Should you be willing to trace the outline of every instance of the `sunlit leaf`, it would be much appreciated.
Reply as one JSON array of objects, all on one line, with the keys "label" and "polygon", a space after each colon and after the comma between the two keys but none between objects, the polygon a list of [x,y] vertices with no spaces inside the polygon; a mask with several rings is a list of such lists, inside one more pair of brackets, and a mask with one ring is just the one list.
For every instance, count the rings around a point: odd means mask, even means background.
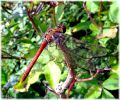
[{"label": "sunlit leaf", "polygon": [[92,23],[89,25],[89,28],[93,31],[98,31],[98,27],[96,26]]},{"label": "sunlit leaf", "polygon": [[99,7],[98,2],[88,1],[87,0],[86,5],[87,9],[92,13],[95,13],[99,11]]},{"label": "sunlit leaf", "polygon": [[38,71],[34,70],[36,71],[32,71],[28,78],[28,84],[32,84],[36,82],[36,80],[37,82],[41,73],[42,72]]},{"label": "sunlit leaf", "polygon": [[88,89],[88,90],[84,97],[85,98],[90,98],[88,99],[92,98],[90,99],[95,99],[99,97],[101,95],[102,89],[100,86],[96,85],[92,86]]},{"label": "sunlit leaf", "polygon": [[119,89],[118,82],[119,78],[118,80],[118,75],[116,74],[112,74],[114,75],[111,75],[108,79],[104,81],[102,85],[103,85],[103,87],[109,90],[114,90]]},{"label": "sunlit leaf", "polygon": [[60,5],[56,7],[55,10],[55,15],[57,23],[59,23],[59,22],[62,18],[64,14],[64,9],[65,5]]},{"label": "sunlit leaf", "polygon": [[115,38],[117,34],[117,28],[113,28],[109,29],[105,29],[104,28],[103,33],[97,35],[96,38],[99,39],[107,37],[110,38]]},{"label": "sunlit leaf", "polygon": [[119,23],[119,5],[117,4],[120,4],[116,1],[115,1],[111,4],[109,12],[109,19],[114,23]]},{"label": "sunlit leaf", "polygon": [[34,45],[34,44],[31,40],[26,38],[23,38],[18,41],[21,43],[25,43]]},{"label": "sunlit leaf", "polygon": [[61,71],[58,65],[57,65],[52,61],[48,63],[45,67],[45,75],[46,79],[49,83],[52,88],[55,89],[56,86],[59,82],[61,74]]},{"label": "sunlit leaf", "polygon": [[[28,87],[27,82],[28,79],[26,79],[26,80],[22,82],[20,81],[14,85],[14,90],[19,92],[23,92],[28,91],[28,89],[30,85]],[[27,87],[26,88],[26,86],[27,86]]]},{"label": "sunlit leaf", "polygon": [[119,65],[117,64],[113,66],[112,66],[110,74],[111,72],[111,74],[116,73],[118,76],[119,74]]},{"label": "sunlit leaf", "polygon": [[24,92],[28,91],[29,88],[31,84],[36,83],[34,82],[38,81],[39,77],[41,73],[41,71],[33,70],[32,70],[27,78],[22,82],[21,80],[22,76],[21,77],[19,82],[14,85],[15,92],[16,91],[20,92]]},{"label": "sunlit leaf", "polygon": [[89,27],[92,32],[91,36],[95,36],[101,32],[101,29],[96,26],[97,25],[91,24],[90,23]]},{"label": "sunlit leaf", "polygon": [[103,88],[102,97],[103,98],[109,99],[107,98],[112,99],[115,97],[108,91],[109,90],[104,89]]},{"label": "sunlit leaf", "polygon": [[[89,26],[90,22],[82,22],[84,23],[80,23],[73,27],[72,28],[73,33],[74,32],[78,31],[82,29],[87,29]],[[82,34],[81,32],[80,34]]]},{"label": "sunlit leaf", "polygon": [[107,43],[109,39],[110,38],[103,38],[99,40],[99,43],[102,45],[100,46],[106,47]]}]

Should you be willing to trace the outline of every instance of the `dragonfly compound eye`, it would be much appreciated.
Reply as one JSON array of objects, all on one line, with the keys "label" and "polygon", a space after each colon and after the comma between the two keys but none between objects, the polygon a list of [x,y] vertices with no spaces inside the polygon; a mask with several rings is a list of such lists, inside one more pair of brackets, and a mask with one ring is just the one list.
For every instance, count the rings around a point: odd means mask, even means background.
[{"label": "dragonfly compound eye", "polygon": [[66,27],[63,23],[62,25],[63,33],[67,32],[66,31]]},{"label": "dragonfly compound eye", "polygon": [[57,26],[61,31],[63,33],[67,32],[66,31],[66,26],[64,24],[60,24]]}]

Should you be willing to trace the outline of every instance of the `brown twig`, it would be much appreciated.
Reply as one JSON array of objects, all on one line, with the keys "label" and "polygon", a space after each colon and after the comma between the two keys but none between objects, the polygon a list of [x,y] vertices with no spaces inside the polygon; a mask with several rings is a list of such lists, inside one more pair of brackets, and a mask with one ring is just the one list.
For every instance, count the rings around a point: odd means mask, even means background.
[{"label": "brown twig", "polygon": [[26,59],[24,57],[20,57],[12,56],[10,57],[6,56],[2,56],[2,59],[15,59],[19,60],[22,59]]},{"label": "brown twig", "polygon": [[93,80],[93,78],[95,78],[98,74],[100,72],[100,68],[99,70],[98,68],[96,72],[92,77],[84,79],[80,79],[76,78],[76,81],[79,82],[83,82]]},{"label": "brown twig", "polygon": [[25,57],[20,57],[14,56],[5,51],[4,52],[3,50],[1,51],[9,56],[3,56],[2,54],[2,59],[15,59],[20,60],[21,59],[25,59]]},{"label": "brown twig", "polygon": [[8,14],[12,15],[12,13],[7,10],[10,10],[6,7],[2,5],[1,4],[2,9],[8,13]]},{"label": "brown twig", "polygon": [[110,71],[112,69],[110,68],[106,68],[104,69],[97,69],[95,74],[91,77],[90,78],[80,79],[76,77],[76,81],[79,82],[83,82],[93,80],[96,76],[97,78],[97,75],[101,72],[106,71]]},{"label": "brown twig", "polygon": [[[27,8],[27,13],[28,17],[31,22],[34,29],[38,34],[39,32],[39,30],[36,25],[34,21],[32,15],[31,17],[30,12]],[[39,33],[38,35],[41,37],[42,37]]]},{"label": "brown twig", "polygon": [[[100,16],[102,7],[102,0],[100,0],[100,4],[98,14],[98,16]],[[102,22],[100,20],[99,26],[102,27]]]},{"label": "brown twig", "polygon": [[92,23],[99,28],[99,27],[91,16],[91,15],[86,6],[85,1],[83,4],[83,7],[88,15]]},{"label": "brown twig", "polygon": [[57,24],[55,14],[55,10],[53,10],[53,15],[52,15],[55,26],[57,26]]},{"label": "brown twig", "polygon": [[52,92],[57,95],[58,95],[55,91],[55,90],[48,86],[48,82],[47,84],[44,80],[43,83],[47,89],[51,92]]}]

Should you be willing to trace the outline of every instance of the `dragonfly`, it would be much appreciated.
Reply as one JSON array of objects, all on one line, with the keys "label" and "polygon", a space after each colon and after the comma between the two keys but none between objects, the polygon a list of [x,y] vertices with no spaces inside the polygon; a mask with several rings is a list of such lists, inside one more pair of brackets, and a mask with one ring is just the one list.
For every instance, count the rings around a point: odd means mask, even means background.
[{"label": "dragonfly", "polygon": [[74,67],[76,66],[74,62],[75,62],[71,54],[72,54],[71,52],[64,43],[64,39],[65,39],[63,34],[61,33],[64,33],[66,30],[66,28],[64,24],[61,24],[59,25],[55,28],[49,28],[47,31],[41,44],[40,47],[32,60],[28,66],[26,70],[21,79],[21,82],[25,81],[25,80],[29,74],[31,70],[36,62],[38,58],[42,52],[47,46],[49,44],[53,42],[55,42],[60,49],[62,50],[65,60],[66,63],[68,67],[68,75],[64,83],[62,85],[60,82],[61,85],[58,84],[58,86],[54,91],[53,89],[54,93],[58,94],[61,98],[65,98],[65,96],[63,94],[65,90],[69,87],[69,91],[68,91],[69,93],[72,88],[75,82],[76,82],[75,77]]},{"label": "dragonfly", "polygon": [[[75,82],[80,81],[88,81],[93,79],[93,78],[97,76],[100,71],[99,69],[97,70],[95,75],[90,78],[86,79],[80,79],[80,80],[77,78],[77,74],[75,68],[76,70],[76,66],[78,66],[78,61],[76,61],[76,56],[72,51],[72,50],[68,48],[65,42],[65,37],[63,33],[65,33],[66,29],[66,28],[64,24],[60,24],[55,28],[49,28],[45,34],[44,37],[43,41],[42,41],[40,46],[34,57],[28,66],[21,79],[21,82],[25,81],[25,80],[28,76],[31,70],[36,62],[38,58],[46,47],[50,44],[50,43],[55,42],[56,44],[62,52],[64,57],[65,62],[68,68],[68,75],[66,79],[63,83],[59,83],[55,90],[52,90],[53,92],[57,94],[62,98],[66,98],[65,94],[64,96],[64,92],[67,88],[68,90],[68,92],[67,97],[68,99],[71,90],[75,83]],[[89,49],[90,48],[85,48],[88,49]],[[90,50],[86,50],[88,51]],[[92,57],[91,59],[93,59]]]},{"label": "dragonfly", "polygon": [[22,82],[26,79],[30,72],[32,68],[36,62],[38,58],[41,54],[43,50],[47,47],[48,44],[54,41],[56,41],[56,43],[61,44],[60,42],[62,42],[59,40],[64,38],[62,34],[60,33],[64,33],[66,31],[66,27],[62,24],[60,25],[59,25],[55,28],[54,29],[50,28],[48,29],[41,44],[40,47],[36,53],[34,57],[28,66],[25,72],[22,77]]}]

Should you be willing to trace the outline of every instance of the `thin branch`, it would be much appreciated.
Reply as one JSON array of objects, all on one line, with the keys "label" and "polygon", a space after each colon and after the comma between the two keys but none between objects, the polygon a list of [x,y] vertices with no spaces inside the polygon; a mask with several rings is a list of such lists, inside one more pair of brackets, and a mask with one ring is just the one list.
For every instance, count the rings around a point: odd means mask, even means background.
[{"label": "thin branch", "polygon": [[55,26],[57,26],[57,24],[55,14],[55,9],[53,9],[53,17],[52,15]]},{"label": "thin branch", "polygon": [[[34,21],[32,15],[31,17],[30,12],[31,11],[27,10],[27,14],[29,19],[31,22],[34,29],[38,34],[39,32],[39,30],[36,25]],[[38,35],[41,37],[42,37],[39,33]]]},{"label": "thin branch", "polygon": [[2,52],[10,56],[13,56],[7,52],[3,50],[2,51]]},{"label": "thin branch", "polygon": [[106,68],[104,69],[97,69],[95,74],[91,77],[90,78],[80,79],[76,77],[76,81],[79,82],[83,82],[93,80],[96,76],[97,78],[97,75],[101,72],[106,71],[110,71],[112,69],[110,68]]},{"label": "thin branch", "polygon": [[10,57],[6,56],[2,56],[2,59],[15,59],[19,60],[22,59],[26,59],[24,57],[20,57],[12,56]]},{"label": "thin branch", "polygon": [[58,96],[59,95],[55,92],[56,91],[47,85],[49,84],[45,82],[47,81],[43,81],[43,83],[48,90],[52,92]]},{"label": "thin branch", "polygon": [[21,59],[25,59],[25,57],[20,57],[14,56],[5,51],[2,50],[2,52],[3,52],[9,56],[3,56],[2,54],[2,59],[15,59],[20,60]]},{"label": "thin branch", "polygon": [[76,78],[76,81],[79,82],[83,82],[92,80],[97,76],[100,71],[98,68],[96,72],[92,77],[84,79],[80,79]]},{"label": "thin branch", "polygon": [[12,13],[8,11],[8,9],[2,5],[3,10],[9,14],[12,15]]},{"label": "thin branch", "polygon": [[83,7],[88,15],[91,21],[95,26],[99,27],[91,16],[90,12],[88,10],[85,3],[83,3]]},{"label": "thin branch", "polygon": [[[102,7],[102,0],[100,0],[100,6],[99,7],[98,16],[100,16]],[[100,21],[99,26],[102,27],[102,23],[100,19]]]}]

